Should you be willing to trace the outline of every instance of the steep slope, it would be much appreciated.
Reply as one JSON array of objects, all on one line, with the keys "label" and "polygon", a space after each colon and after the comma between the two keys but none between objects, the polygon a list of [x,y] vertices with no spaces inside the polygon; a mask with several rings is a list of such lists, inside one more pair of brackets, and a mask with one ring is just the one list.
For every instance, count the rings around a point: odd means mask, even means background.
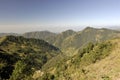
[{"label": "steep slope", "polygon": [[12,80],[18,80],[25,79],[29,78],[32,79],[32,75],[36,70],[40,70],[41,68],[46,62],[54,57],[60,53],[60,50],[57,48],[46,42],[42,40],[34,39],[30,38],[32,39],[27,39],[23,37],[19,36],[20,37],[10,36],[4,36],[6,37],[1,37],[0,40],[0,56],[1,54],[0,59],[0,79],[8,79],[10,78]]},{"label": "steep slope", "polygon": [[53,41],[55,37],[55,36],[58,34],[47,31],[37,31],[33,32],[28,32],[23,34],[22,36],[26,37],[27,38],[33,38],[38,39],[42,39],[49,42],[49,43],[53,43]]},{"label": "steep slope", "polygon": [[61,33],[58,34],[47,31],[41,31],[39,32],[35,31],[37,32],[32,32],[24,33],[23,36],[27,38],[31,38],[42,39],[50,43],[55,45],[56,46],[60,48],[61,46],[61,42],[62,44],[64,40],[68,37],[75,33],[76,32],[72,30],[68,30],[66,31],[65,31]]},{"label": "steep slope", "polygon": [[83,46],[84,46],[90,42],[94,42],[94,43],[103,41],[117,37],[120,37],[120,31],[111,30],[103,28],[101,29],[99,29],[88,27],[86,28],[82,31],[78,32],[75,34],[71,36],[67,37],[67,40],[66,38],[62,44],[61,42],[62,46],[62,51],[63,51],[68,54],[72,52],[73,55],[74,52],[75,51]]},{"label": "steep slope", "polygon": [[120,64],[119,66],[120,60],[120,39],[115,39],[111,41],[113,42],[111,43],[115,44],[115,46],[113,50],[112,50],[110,55],[104,59],[100,61],[95,64],[92,64],[84,68],[89,71],[86,75],[87,77],[88,75],[87,79],[97,80],[95,79],[99,80],[103,80],[101,79],[106,80],[119,80],[120,78]]},{"label": "steep slope", "polygon": [[59,48],[68,56],[72,56],[76,54],[79,49],[87,44],[87,43],[92,42],[96,43],[97,42],[103,41],[117,37],[120,37],[120,31],[117,31],[104,28],[99,29],[90,27],[85,28],[84,30],[77,32],[76,32],[72,30],[68,30],[58,34],[47,31],[42,31],[30,32],[22,34],[22,36],[23,36],[27,38],[31,38],[42,39],[55,46]]},{"label": "steep slope", "polygon": [[120,31],[117,31],[104,28],[99,29],[90,27],[85,28],[83,31],[76,32],[72,30],[68,30],[58,34],[56,34],[48,32],[33,32],[33,35],[31,31],[31,33],[27,33],[22,36],[30,38],[35,38],[42,39],[54,45],[62,50],[67,56],[71,56],[75,55],[80,48],[84,46],[90,42],[94,42],[94,43],[98,42],[103,41],[117,37],[120,37]]},{"label": "steep slope", "polygon": [[[100,43],[94,44],[90,43],[85,47],[79,51],[79,53],[71,58],[67,59],[68,60],[63,60],[58,63],[55,65],[47,69],[46,70],[45,72],[47,72],[46,74],[42,74],[44,75],[38,79],[43,80],[75,80],[119,80],[120,76],[119,74],[120,72],[120,68],[119,70],[120,64],[119,66],[120,58],[120,48],[120,39],[111,39],[113,40],[105,41]],[[44,72],[44,69],[43,71]]]},{"label": "steep slope", "polygon": [[51,43],[60,48],[62,48],[62,44],[66,38],[76,33],[75,31],[71,30],[67,30],[57,35],[56,36],[54,41],[55,42]]}]

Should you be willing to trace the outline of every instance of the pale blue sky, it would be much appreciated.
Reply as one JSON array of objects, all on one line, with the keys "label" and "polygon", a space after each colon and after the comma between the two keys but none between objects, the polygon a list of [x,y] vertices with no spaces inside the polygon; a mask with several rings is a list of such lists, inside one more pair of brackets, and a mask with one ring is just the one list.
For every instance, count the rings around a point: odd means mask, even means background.
[{"label": "pale blue sky", "polygon": [[120,24],[120,0],[0,0],[0,32],[20,32],[45,30],[56,31],[54,32],[65,30],[70,28],[76,30],[83,28],[86,26],[95,26],[93,27],[102,26],[119,26]]}]

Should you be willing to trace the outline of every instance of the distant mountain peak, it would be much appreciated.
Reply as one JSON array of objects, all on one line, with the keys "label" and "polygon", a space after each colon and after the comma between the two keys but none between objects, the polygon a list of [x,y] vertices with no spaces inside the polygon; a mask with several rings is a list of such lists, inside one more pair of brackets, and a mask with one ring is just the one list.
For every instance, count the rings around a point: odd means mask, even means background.
[{"label": "distant mountain peak", "polygon": [[83,30],[95,29],[97,29],[89,26],[87,27]]},{"label": "distant mountain peak", "polygon": [[76,32],[74,30],[70,29],[68,30],[65,31],[67,32]]},{"label": "distant mountain peak", "polygon": [[89,27],[87,27],[81,32],[88,32],[91,31],[89,32],[93,31],[92,32],[99,29],[91,27],[87,26]]},{"label": "distant mountain peak", "polygon": [[93,29],[93,27],[89,26],[87,26],[86,29]]},{"label": "distant mountain peak", "polygon": [[94,30],[104,30],[109,31],[107,30],[111,31],[115,31],[107,28],[100,28],[88,27],[90,26],[86,27],[83,31]]},{"label": "distant mountain peak", "polygon": [[74,33],[76,32],[71,29],[70,29],[68,30],[67,30],[61,33]]}]

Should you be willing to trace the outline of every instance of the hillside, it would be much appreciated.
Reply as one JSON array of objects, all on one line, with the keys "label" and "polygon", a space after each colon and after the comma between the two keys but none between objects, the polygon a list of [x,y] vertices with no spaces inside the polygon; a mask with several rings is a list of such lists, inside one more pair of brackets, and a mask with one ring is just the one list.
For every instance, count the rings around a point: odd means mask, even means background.
[{"label": "hillside", "polygon": [[[109,56],[95,64],[92,64],[84,68],[87,70],[89,70],[89,72],[85,75],[89,77],[87,79],[97,80],[95,79],[99,80],[103,79],[110,80],[119,80],[120,78],[120,74],[119,76],[120,72],[120,68],[119,70],[120,64],[119,66],[120,58],[120,39],[115,39],[111,41],[114,45],[115,43],[115,46],[112,51],[111,51]],[[94,76],[90,76],[93,75],[94,74]]]},{"label": "hillside", "polygon": [[[75,31],[71,30],[67,30],[63,32],[56,35],[56,36],[53,43],[51,43],[58,47],[62,49],[62,44],[66,38],[76,33]],[[49,41],[49,40],[48,39],[48,41]]]},{"label": "hillside", "polygon": [[120,61],[120,43],[120,39],[113,39],[111,40],[110,40],[95,44],[90,43],[82,49],[81,49],[77,55],[73,56],[73,57],[66,60],[65,59],[61,61],[55,65],[49,68],[45,68],[47,66],[44,66],[45,69],[44,68],[43,72],[45,71],[46,72],[43,76],[38,79],[41,80],[119,80],[120,76],[119,74],[120,72],[119,66],[120,67],[119,63]]},{"label": "hillside", "polygon": [[62,47],[62,51],[66,53],[67,54],[72,55],[70,54],[76,53],[76,49],[77,50],[84,46],[90,42],[94,42],[95,43],[111,39],[116,37],[120,37],[120,31],[111,30],[107,29],[104,28],[100,29],[89,27],[86,28],[82,31],[76,33],[66,38],[62,44],[61,42]]},{"label": "hillside", "polygon": [[25,34],[21,35],[27,38],[31,38],[42,39],[52,44],[54,44],[54,45],[59,47],[60,48],[61,47],[61,43],[63,43],[65,39],[69,36],[70,36],[76,32],[72,30],[68,30],[63,32],[56,34],[58,33],[54,33],[47,31],[41,31],[37,32],[39,31],[33,32],[23,33]]},{"label": "hillside", "polygon": [[[54,45],[59,48],[63,51],[67,53],[70,53],[65,51],[67,50],[68,52],[69,50],[73,51],[73,54],[75,50],[76,52],[76,50],[84,45],[85,45],[90,42],[98,42],[103,41],[117,37],[120,37],[120,31],[113,30],[104,28],[99,29],[90,27],[85,28],[84,30],[76,32],[72,30],[69,30],[59,33],[58,34],[47,31],[42,31],[28,32],[20,35],[25,37],[27,38],[31,38],[42,39],[48,42],[49,43]],[[0,35],[2,36],[3,34],[3,36],[6,35],[1,33]],[[8,35],[16,35],[14,34],[5,34]]]},{"label": "hillside", "polygon": [[47,31],[37,31],[33,32],[28,32],[21,35],[27,38],[33,38],[38,39],[42,39],[46,41],[51,42],[51,40],[58,34]]},{"label": "hillside", "polygon": [[[119,68],[118,70],[119,64],[118,66],[119,58],[119,54],[120,31],[112,30],[104,28],[99,29],[90,27],[88,27],[84,29],[84,30],[76,32],[72,30],[68,30],[58,34],[52,33],[47,31],[39,32],[32,32],[23,34],[24,37],[20,36],[14,37],[16,36],[5,36],[0,38],[0,79],[19,80],[23,79],[24,80],[111,80],[118,79],[119,77]],[[112,64],[114,65],[116,66],[112,66]],[[23,38],[26,37],[28,38]]]},{"label": "hillside", "polygon": [[4,36],[6,37],[1,37],[0,40],[0,56],[1,54],[0,59],[0,79],[9,79],[10,77],[10,80],[18,80],[25,79],[29,78],[32,79],[32,75],[36,70],[40,70],[41,68],[46,62],[54,57],[60,53],[62,52],[57,48],[48,43],[43,40],[33,39],[32,38],[30,39],[25,38],[20,36],[19,37],[11,36]]},{"label": "hillside", "polygon": [[48,32],[34,32],[26,33],[22,36],[29,38],[35,38],[42,39],[50,43],[59,48],[68,56],[76,54],[77,50],[78,50],[83,46],[84,46],[90,42],[94,42],[95,43],[111,39],[116,37],[120,37],[120,31],[112,30],[104,28],[98,29],[96,28],[88,27],[84,29],[84,30],[76,32],[72,30],[68,30],[58,34],[56,34]]}]

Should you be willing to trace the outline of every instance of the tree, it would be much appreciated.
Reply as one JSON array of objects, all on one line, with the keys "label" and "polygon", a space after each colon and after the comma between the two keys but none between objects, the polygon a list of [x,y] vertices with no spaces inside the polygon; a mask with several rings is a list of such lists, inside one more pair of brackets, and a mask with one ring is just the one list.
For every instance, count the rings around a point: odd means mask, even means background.
[{"label": "tree", "polygon": [[10,80],[21,80],[21,77],[25,74],[22,73],[25,68],[26,65],[21,61],[18,61],[15,65],[15,69],[14,69],[11,77]]}]

